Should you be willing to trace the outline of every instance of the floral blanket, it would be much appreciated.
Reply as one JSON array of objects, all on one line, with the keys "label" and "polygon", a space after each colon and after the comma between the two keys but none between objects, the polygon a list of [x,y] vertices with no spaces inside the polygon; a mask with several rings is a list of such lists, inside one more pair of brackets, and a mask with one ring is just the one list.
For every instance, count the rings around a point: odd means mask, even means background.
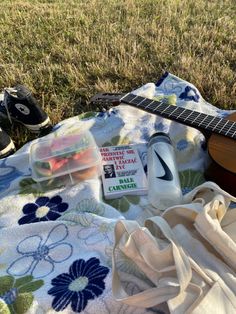
[{"label": "floral blanket", "polygon": [[[107,314],[130,313],[134,314],[157,313],[169,313],[165,303],[149,309],[136,308],[118,302],[113,298],[112,291],[111,260],[114,236],[113,229],[116,222],[120,219],[136,220],[141,224],[148,216],[160,214],[157,210],[151,207],[146,196],[133,195],[107,201],[103,199],[101,179],[95,179],[82,182],[72,186],[56,187],[42,194],[37,185],[31,178],[29,159],[30,142],[10,157],[0,160],[0,313],[54,313],[60,311],[66,313]],[[205,141],[203,135],[197,130],[126,105],[122,104],[104,112],[89,112],[60,122],[47,137],[54,137],[86,129],[91,131],[99,147],[111,145],[132,144],[137,146],[144,168],[146,164],[147,143],[150,136],[157,131],[168,132],[174,144],[183,194],[185,194],[204,181],[203,173],[208,163]],[[167,72],[156,84],[150,82],[134,92],[140,95],[156,99],[167,98],[169,103],[201,112],[222,117],[232,112],[219,110],[204,100],[195,86]],[[133,294],[150,287],[150,283],[139,271],[133,262],[119,254],[117,261],[118,269],[125,273],[127,291]]]}]

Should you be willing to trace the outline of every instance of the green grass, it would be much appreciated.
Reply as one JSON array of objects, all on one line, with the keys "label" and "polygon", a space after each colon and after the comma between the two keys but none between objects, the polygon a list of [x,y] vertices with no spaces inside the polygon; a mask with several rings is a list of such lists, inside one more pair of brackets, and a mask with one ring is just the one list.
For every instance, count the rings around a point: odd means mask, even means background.
[{"label": "green grass", "polygon": [[[0,17],[0,89],[20,82],[30,88],[42,106],[48,113],[54,124],[65,118],[93,109],[88,102],[91,96],[100,91],[129,91],[148,82],[155,82],[163,72],[168,71],[195,84],[207,101],[221,108],[236,108],[236,11],[235,0],[129,0],[121,1],[117,0],[89,1],[80,0],[36,1],[9,1],[3,0],[1,4]],[[21,128],[12,126],[12,132],[16,130],[16,134],[11,134],[18,147],[33,137]]]}]

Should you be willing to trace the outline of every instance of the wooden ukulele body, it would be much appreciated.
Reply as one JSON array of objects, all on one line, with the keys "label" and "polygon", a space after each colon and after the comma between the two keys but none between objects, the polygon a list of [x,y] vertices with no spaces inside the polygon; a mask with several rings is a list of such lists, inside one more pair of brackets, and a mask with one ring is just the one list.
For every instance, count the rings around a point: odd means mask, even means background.
[{"label": "wooden ukulele body", "polygon": [[[212,134],[208,141],[208,151],[212,161],[210,165],[205,174],[205,179],[213,181],[216,183],[223,189],[234,196],[236,196],[236,145],[235,140],[221,135],[216,134]],[[236,121],[236,113],[232,113],[227,119],[232,121]]]}]

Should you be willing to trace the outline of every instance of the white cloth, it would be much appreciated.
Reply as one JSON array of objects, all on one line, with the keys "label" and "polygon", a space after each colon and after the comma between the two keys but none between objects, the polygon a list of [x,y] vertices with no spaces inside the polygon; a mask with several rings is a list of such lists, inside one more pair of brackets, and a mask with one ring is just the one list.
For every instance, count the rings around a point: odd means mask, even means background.
[{"label": "white cloth", "polygon": [[[109,201],[103,199],[100,179],[84,181],[75,185],[62,188],[55,188],[44,193],[40,192],[30,176],[29,157],[31,141],[13,155],[0,161],[0,312],[7,313],[15,311],[17,313],[52,313],[60,311],[67,313],[79,312],[87,314],[126,313],[144,314],[149,313],[167,313],[168,309],[165,304],[146,309],[121,303],[115,299],[111,292],[112,250],[114,243],[114,226],[120,219],[138,221],[141,225],[147,217],[159,214],[157,210],[151,207],[146,196],[129,196]],[[98,146],[116,145],[129,143],[137,146],[144,166],[146,165],[147,142],[152,133],[159,131],[168,132],[174,144],[183,194],[192,190],[204,181],[203,173],[209,163],[203,135],[199,131],[123,104],[104,112],[76,116],[60,122],[47,137],[58,136],[80,130],[89,129],[92,133]],[[157,84],[149,83],[134,92],[149,97],[167,97],[171,103],[175,102],[179,106],[222,117],[231,112],[217,109],[204,100],[195,86],[171,74],[165,75]],[[118,254],[116,261],[118,270],[123,272],[126,282],[122,282],[131,295],[147,289],[152,278],[148,278],[123,254]],[[222,222],[227,233],[235,228],[227,220],[226,214]],[[39,138],[32,142],[38,142],[45,138]]]}]

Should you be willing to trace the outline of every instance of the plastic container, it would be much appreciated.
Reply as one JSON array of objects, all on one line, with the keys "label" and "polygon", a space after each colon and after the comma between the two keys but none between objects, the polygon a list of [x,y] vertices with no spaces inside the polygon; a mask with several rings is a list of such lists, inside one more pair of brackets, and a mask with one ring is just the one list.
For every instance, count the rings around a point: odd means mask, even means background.
[{"label": "plastic container", "polygon": [[182,198],[182,194],[174,150],[171,141],[169,137],[166,133],[161,132],[157,132],[151,136],[148,145],[147,161],[148,175],[148,199],[152,206],[161,210],[164,210],[169,207],[174,205],[181,204]]},{"label": "plastic container", "polygon": [[39,183],[41,187],[46,188],[50,187],[54,188],[59,186],[63,186],[67,184],[73,184],[80,181],[99,177],[101,174],[101,155],[98,147],[92,135],[88,130],[77,134],[72,134],[40,141],[31,145],[30,154],[30,164],[32,172],[32,176],[33,180]]}]

